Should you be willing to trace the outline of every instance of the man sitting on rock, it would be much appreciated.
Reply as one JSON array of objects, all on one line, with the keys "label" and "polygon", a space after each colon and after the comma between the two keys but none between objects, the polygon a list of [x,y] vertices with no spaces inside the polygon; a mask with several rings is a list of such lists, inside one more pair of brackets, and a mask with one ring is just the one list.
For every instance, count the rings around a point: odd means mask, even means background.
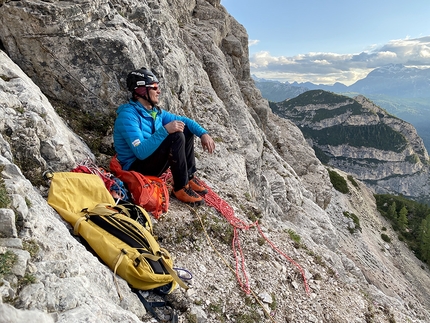
[{"label": "man sitting on rock", "polygon": [[186,117],[177,115],[161,109],[156,105],[159,101],[160,89],[158,80],[152,72],[144,67],[129,73],[127,77],[127,87],[133,96],[129,102],[121,105],[117,110],[117,116],[114,126],[113,138],[118,160],[124,170],[134,170],[145,175],[160,176],[170,167],[174,182],[173,195],[179,200],[186,203],[197,205],[205,203],[201,195],[208,193],[205,187],[193,176],[196,171],[194,148],[194,136],[198,136],[201,140],[202,147],[210,153],[214,152],[215,146],[214,141],[205,129],[195,121]]}]

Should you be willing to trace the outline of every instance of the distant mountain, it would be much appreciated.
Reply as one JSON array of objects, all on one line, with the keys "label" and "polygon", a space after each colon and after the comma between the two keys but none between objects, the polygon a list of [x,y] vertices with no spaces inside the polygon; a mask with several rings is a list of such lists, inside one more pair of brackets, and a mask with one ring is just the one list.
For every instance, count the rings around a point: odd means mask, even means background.
[{"label": "distant mountain", "polygon": [[[430,98],[430,69],[421,69],[413,67],[409,67],[399,64],[390,64],[376,69],[371,72],[364,78],[349,86],[343,84],[338,82],[332,85],[315,84],[310,82],[299,83],[295,82],[291,83],[287,82],[283,83],[275,81],[270,81],[253,77],[258,88],[262,91],[262,95],[269,100],[277,102],[274,97],[283,97],[283,100],[291,98],[289,93],[277,93],[272,89],[273,96],[270,96],[266,88],[264,93],[260,88],[260,83],[267,87],[267,82],[276,82],[282,84],[286,87],[290,86],[299,91],[299,88],[310,90],[319,89],[339,93],[355,92],[367,96],[376,94],[380,95],[384,95],[397,98]],[[282,88],[278,88],[280,91]]]},{"label": "distant mountain", "polygon": [[400,98],[430,98],[430,69],[420,69],[412,67],[407,67],[397,64],[398,65],[391,64],[374,70],[368,74],[365,78],[358,81],[348,87],[349,91],[360,93],[364,95],[377,94]]},{"label": "distant mountain", "polygon": [[428,199],[430,192],[430,184],[428,180],[430,169],[430,163],[427,151],[421,139],[412,125],[386,112],[362,95],[352,98],[321,90],[311,90],[300,95],[295,98],[276,103],[270,101],[270,106],[273,112],[294,122],[302,131],[306,139],[314,149],[317,156],[322,162],[351,174],[364,182],[378,193],[399,194],[420,200]]},{"label": "distant mountain", "polygon": [[309,90],[307,87],[290,85],[289,83],[283,83],[276,81],[260,79],[252,75],[253,79],[261,93],[263,97],[272,101],[279,102],[284,100],[288,98],[293,98]]},{"label": "distant mountain", "polygon": [[371,72],[364,78],[349,86],[339,83],[331,85],[314,84],[310,82],[300,83],[294,82],[290,85],[297,87],[304,87],[310,89],[320,89],[337,93],[355,92],[367,96],[376,94],[399,98],[430,98],[430,69],[421,69],[413,67],[409,67],[399,64],[390,64],[376,69]]},{"label": "distant mountain", "polygon": [[319,85],[309,82],[307,82],[301,83],[294,82],[290,85],[297,87],[302,87],[307,88],[310,90],[321,89],[327,91],[335,92],[338,93],[347,92],[349,91],[348,86],[345,85],[339,82],[334,83],[336,84],[331,85],[317,84]]},{"label": "distant mountain", "polygon": [[285,82],[270,81],[253,77],[256,85],[260,89],[262,96],[270,101],[278,102],[296,97],[295,93],[319,89],[353,97],[360,94],[365,96],[390,113],[414,125],[418,133],[423,140],[428,150],[430,150],[430,121],[428,116],[430,115],[430,69],[420,69],[412,67],[408,67],[398,64],[391,64],[386,66],[378,68],[369,73],[366,77],[349,86],[340,83],[336,83],[332,85],[314,84],[310,82],[299,83],[295,82],[291,83]]}]

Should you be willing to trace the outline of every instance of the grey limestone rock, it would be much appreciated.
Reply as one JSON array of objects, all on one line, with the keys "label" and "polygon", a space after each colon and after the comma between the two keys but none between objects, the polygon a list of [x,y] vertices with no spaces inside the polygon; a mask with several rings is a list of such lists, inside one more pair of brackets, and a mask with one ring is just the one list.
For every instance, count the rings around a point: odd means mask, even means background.
[{"label": "grey limestone rock", "polygon": [[[196,159],[200,177],[233,208],[235,217],[248,225],[237,231],[251,288],[256,294],[267,293],[273,297],[273,311],[268,313],[277,321],[303,321],[364,322],[367,315],[372,314],[377,322],[387,320],[387,311],[399,322],[415,321],[423,323],[429,320],[430,278],[414,255],[397,240],[389,251],[382,251],[378,228],[385,225],[376,208],[372,192],[362,183],[347,196],[334,191],[325,168],[294,124],[273,114],[250,78],[247,31],[215,0],[172,0],[150,1],[127,0],[33,1],[3,1],[0,6],[0,39],[4,48],[0,53],[0,159],[1,175],[17,216],[22,222],[16,229],[16,237],[21,243],[9,239],[5,247],[25,250],[27,242],[37,246],[27,261],[27,272],[35,280],[18,290],[19,275],[9,274],[0,288],[3,302],[0,308],[14,323],[31,314],[42,322],[136,322],[152,320],[124,280],[118,279],[123,301],[118,297],[112,272],[70,234],[70,228],[46,202],[47,184],[42,175],[46,171],[67,171],[85,158],[96,159],[88,145],[97,139],[109,146],[116,107],[127,99],[125,77],[130,70],[144,66],[151,68],[159,77],[162,90],[161,106],[167,110],[193,118],[209,130],[217,145],[215,153],[210,156],[196,144]],[[180,316],[183,321],[193,316],[202,322],[253,320],[263,321],[269,306],[260,307],[257,301],[241,289],[233,269],[235,262],[231,241],[233,230],[230,223],[211,207],[204,206],[194,211],[172,199],[168,214],[154,222],[155,229],[177,265],[192,272],[191,291],[175,290],[171,297],[182,302]],[[362,232],[351,234],[343,219],[345,210],[360,215]],[[196,216],[204,217],[209,237],[215,244],[209,242]],[[95,127],[99,128],[102,138],[86,136]],[[309,283],[309,294],[305,288],[304,276]],[[368,312],[377,302],[378,310]],[[12,301],[5,294],[14,295]],[[391,256],[398,249],[399,255]]]}]

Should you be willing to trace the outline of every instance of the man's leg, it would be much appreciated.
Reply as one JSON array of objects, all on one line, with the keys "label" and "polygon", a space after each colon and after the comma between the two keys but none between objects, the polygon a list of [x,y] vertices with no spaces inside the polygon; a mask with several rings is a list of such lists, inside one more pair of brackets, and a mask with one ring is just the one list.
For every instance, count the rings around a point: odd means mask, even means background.
[{"label": "man's leg", "polygon": [[199,204],[203,203],[203,199],[188,187],[189,176],[196,172],[194,150],[194,136],[186,127],[184,133],[178,132],[169,135],[162,143],[153,154],[144,160],[136,160],[129,169],[134,170],[146,175],[160,176],[170,167],[172,173],[174,185],[174,195],[180,200],[187,203],[192,203]]},{"label": "man's leg", "polygon": [[170,166],[174,181],[176,190],[180,189],[187,185],[189,177],[190,179],[196,170],[195,164],[194,147],[194,135],[186,127],[184,133],[178,132],[169,135],[162,143],[153,154],[143,160],[137,160],[131,165],[130,170],[137,171],[145,175],[161,176],[167,169]]},{"label": "man's leg", "polygon": [[168,157],[168,161],[172,173],[174,184],[174,190],[176,191],[181,189],[187,185],[188,181],[188,169],[185,150],[186,144],[185,134],[181,132],[177,132],[169,135],[170,145],[171,149]]},{"label": "man's leg", "polygon": [[158,177],[160,176],[168,169],[169,165],[168,161],[170,149],[170,143],[168,136],[162,143],[154,152],[154,153],[145,159],[144,160],[136,159],[131,166],[129,170],[137,171],[145,175],[157,176]]},{"label": "man's leg", "polygon": [[195,156],[194,149],[194,134],[193,134],[189,131],[187,127],[184,129],[185,147],[185,159],[186,161],[188,178],[192,178],[194,173],[196,172]]},{"label": "man's leg", "polygon": [[196,171],[195,157],[194,150],[194,135],[189,131],[184,131],[185,141],[185,153],[188,172],[188,182],[190,187],[196,192],[201,195],[206,194],[208,191],[198,179],[193,176]]},{"label": "man's leg", "polygon": [[203,204],[204,200],[192,189],[191,185],[188,185],[190,176],[196,172],[194,150],[194,135],[185,126],[184,132],[176,133],[177,137],[173,146],[172,144],[171,154],[169,162],[173,177],[174,187],[173,195],[179,200],[183,202],[198,205]]}]

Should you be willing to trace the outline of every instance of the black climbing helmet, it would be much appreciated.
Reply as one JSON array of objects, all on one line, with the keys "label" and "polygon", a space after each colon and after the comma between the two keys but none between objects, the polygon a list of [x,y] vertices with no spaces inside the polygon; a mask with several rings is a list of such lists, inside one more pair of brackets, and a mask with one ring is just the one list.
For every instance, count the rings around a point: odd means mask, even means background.
[{"label": "black climbing helmet", "polygon": [[127,86],[128,90],[132,92],[137,88],[141,86],[146,86],[151,85],[155,83],[159,83],[159,82],[156,76],[149,70],[144,67],[140,69],[136,70],[129,73],[127,77]]}]

